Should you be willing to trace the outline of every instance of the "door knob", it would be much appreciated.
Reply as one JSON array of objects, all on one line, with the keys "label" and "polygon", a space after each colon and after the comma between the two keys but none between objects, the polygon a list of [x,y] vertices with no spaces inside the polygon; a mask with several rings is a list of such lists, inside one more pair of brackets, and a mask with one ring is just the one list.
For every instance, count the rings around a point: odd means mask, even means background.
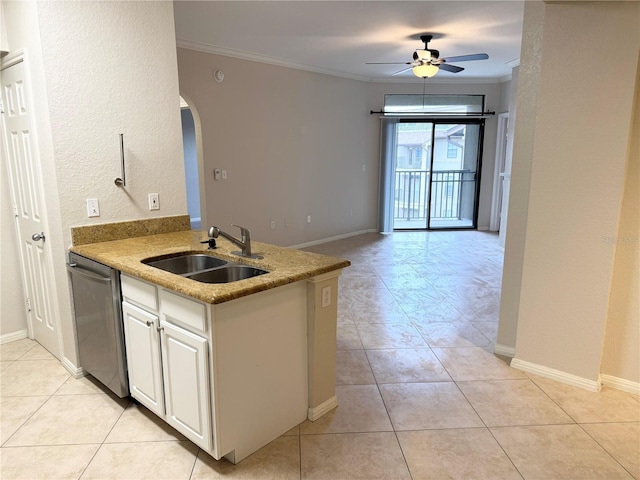
[{"label": "door knob", "polygon": [[40,232],[42,233],[36,233],[32,235],[32,240],[35,241],[43,240],[44,242],[45,237],[44,232]]}]

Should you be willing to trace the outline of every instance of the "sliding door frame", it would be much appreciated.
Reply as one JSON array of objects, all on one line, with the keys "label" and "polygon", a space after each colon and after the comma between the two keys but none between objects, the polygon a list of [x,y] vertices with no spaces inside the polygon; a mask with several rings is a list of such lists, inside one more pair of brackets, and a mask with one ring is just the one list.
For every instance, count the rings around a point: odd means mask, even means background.
[{"label": "sliding door frame", "polygon": [[[482,166],[485,122],[485,118],[436,117],[423,117],[417,118],[414,117],[410,118],[399,118],[395,126],[397,133],[397,125],[403,123],[430,123],[433,125],[431,133],[431,149],[430,156],[427,213],[425,228],[409,229],[397,229],[393,228],[394,231],[429,230],[473,230],[477,229],[479,206],[481,174]],[[474,208],[472,222],[472,226],[456,227],[449,227],[433,228],[430,226],[431,222],[431,201],[433,182],[433,169],[435,145],[435,139],[436,125],[442,125],[465,124],[474,124],[479,126],[475,177]],[[392,172],[395,176],[395,165]]]}]

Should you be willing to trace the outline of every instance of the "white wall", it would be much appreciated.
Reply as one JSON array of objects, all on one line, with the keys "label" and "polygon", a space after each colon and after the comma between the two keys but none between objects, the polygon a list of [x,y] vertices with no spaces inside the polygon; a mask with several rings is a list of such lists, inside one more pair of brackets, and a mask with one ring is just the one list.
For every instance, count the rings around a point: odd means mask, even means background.
[{"label": "white wall", "polygon": [[[60,204],[65,238],[69,238],[69,226],[186,213],[186,199],[175,48],[175,37],[172,6],[167,2],[42,2],[38,7],[45,70],[47,74],[50,116],[55,145],[56,170],[60,185]],[[124,134],[127,187],[123,189],[114,185],[114,179],[120,176],[120,157],[119,132]],[[99,198],[101,217],[89,219],[86,214],[85,198]],[[148,193],[159,193],[161,210],[150,212],[148,208]]]},{"label": "white wall", "polygon": [[[186,214],[186,202],[172,3],[165,2],[5,2],[7,37],[11,51],[26,47],[42,169],[50,234],[47,238],[52,247],[55,276],[54,288],[63,341],[63,354],[70,363],[77,364],[69,288],[65,265],[71,226],[180,214]],[[120,175],[119,133],[124,133],[127,158],[127,188],[115,187],[113,180]],[[101,217],[89,220],[86,216],[85,198],[99,198]],[[160,194],[160,211],[148,212],[147,193]]]},{"label": "white wall", "polygon": [[635,114],[631,130],[633,135],[626,168],[626,178],[618,231],[615,237],[606,239],[615,249],[615,258],[603,355],[602,373],[616,379],[622,379],[640,386],[640,230],[640,58],[639,53],[635,100]]},{"label": "white wall", "polygon": [[[557,3],[527,2],[524,19],[525,32],[521,58],[512,179],[503,284],[503,304],[500,321],[517,322],[516,363],[532,365],[539,369],[559,371],[597,386],[602,358],[601,354],[608,308],[614,248],[602,239],[617,235],[629,139],[640,35],[638,24],[640,4],[633,2],[575,2]],[[600,69],[593,75],[593,57],[606,56],[615,69]],[[518,301],[517,318],[507,317],[504,302]]]},{"label": "white wall", "polygon": [[[255,240],[286,246],[294,245],[377,227],[378,132],[371,129],[371,120],[366,107],[367,83],[180,48],[177,53],[181,93],[198,113],[202,131],[206,201],[206,214],[202,227],[216,225],[233,234],[239,233],[230,224],[240,224],[250,229]],[[227,169],[228,180],[214,181],[213,168]],[[212,73],[219,69],[225,72],[224,82],[216,83]],[[276,221],[276,230],[270,228],[270,221]],[[313,219],[309,225],[306,221],[308,215]],[[289,227],[284,226],[285,219],[289,221]]]}]

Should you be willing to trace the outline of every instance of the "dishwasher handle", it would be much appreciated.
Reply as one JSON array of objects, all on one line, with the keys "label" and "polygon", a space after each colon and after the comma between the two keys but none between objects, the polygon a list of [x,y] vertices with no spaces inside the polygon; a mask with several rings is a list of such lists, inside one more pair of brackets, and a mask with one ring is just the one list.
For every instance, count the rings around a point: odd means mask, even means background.
[{"label": "dishwasher handle", "polygon": [[81,267],[74,263],[69,263],[71,264],[67,264],[67,270],[73,274],[79,274],[87,279],[95,282],[102,283],[107,285],[111,283],[111,277],[105,277],[90,270],[85,269]]}]

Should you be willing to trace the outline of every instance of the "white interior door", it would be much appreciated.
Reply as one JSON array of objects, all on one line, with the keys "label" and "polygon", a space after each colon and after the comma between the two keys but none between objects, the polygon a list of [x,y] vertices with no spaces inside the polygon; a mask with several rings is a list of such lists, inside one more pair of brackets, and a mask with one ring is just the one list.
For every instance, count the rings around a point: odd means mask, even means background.
[{"label": "white interior door", "polygon": [[10,60],[4,59],[1,71],[2,119],[4,140],[14,213],[20,252],[27,311],[30,335],[56,357],[60,355],[56,321],[52,306],[52,291],[53,281],[50,269],[50,250],[46,244],[48,232],[44,215],[41,174],[37,151],[37,143],[33,132],[28,90],[25,80],[25,70],[24,61],[20,57]]}]

